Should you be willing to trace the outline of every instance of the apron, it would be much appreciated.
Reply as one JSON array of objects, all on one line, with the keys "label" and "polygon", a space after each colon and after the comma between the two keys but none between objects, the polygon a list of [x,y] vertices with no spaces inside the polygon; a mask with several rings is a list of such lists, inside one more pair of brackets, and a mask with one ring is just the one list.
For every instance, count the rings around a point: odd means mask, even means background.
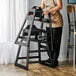
[{"label": "apron", "polygon": [[[56,11],[49,13],[51,14],[51,18],[50,16],[52,22],[53,23],[51,23],[53,28],[60,27],[64,26],[63,25],[63,19],[61,14],[60,11]],[[43,0],[45,7],[43,10],[44,11],[46,11],[56,6],[56,1],[54,0]],[[49,27],[48,23],[47,26],[48,27]],[[45,17],[48,18],[48,16]]]}]

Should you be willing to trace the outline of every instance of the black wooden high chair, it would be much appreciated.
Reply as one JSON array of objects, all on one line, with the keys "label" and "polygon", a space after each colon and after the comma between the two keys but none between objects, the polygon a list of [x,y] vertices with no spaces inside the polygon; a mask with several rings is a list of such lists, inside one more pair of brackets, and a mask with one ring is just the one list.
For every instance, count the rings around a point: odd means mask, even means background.
[{"label": "black wooden high chair", "polygon": [[[46,62],[46,60],[42,61],[44,60],[41,60],[41,52],[47,52],[49,49],[47,42],[47,36],[46,31],[47,30],[43,29],[43,25],[46,23],[49,23],[47,24],[51,25],[51,20],[49,19],[45,19],[43,15],[42,17],[42,12],[41,8],[35,6],[35,7],[32,8],[28,13],[20,30],[15,42],[15,44],[18,44],[19,46],[17,55],[15,63],[15,65],[24,69],[28,70],[29,68],[29,63],[42,63]],[[39,43],[38,44],[38,50],[30,50],[30,43],[31,41]],[[23,50],[28,52],[27,53],[26,57],[21,57],[19,56],[21,51],[21,47],[23,46],[27,47],[27,50]],[[35,21],[37,21],[41,23],[41,27],[39,28],[38,29],[35,25]],[[22,59],[26,59],[26,61],[27,62],[23,63],[27,65],[22,65],[24,64],[17,62]],[[30,53],[38,53],[38,56],[30,56]],[[25,25],[27,22],[31,24],[29,26],[28,24],[26,28],[25,29]],[[30,61],[30,59],[38,59],[38,61],[34,60],[36,61]],[[45,46],[41,44],[44,43],[45,45]],[[44,50],[40,50],[43,48],[44,48]],[[52,34],[51,32],[51,36],[52,38]],[[44,64],[48,66],[46,63]],[[51,26],[50,27],[51,29]]]}]

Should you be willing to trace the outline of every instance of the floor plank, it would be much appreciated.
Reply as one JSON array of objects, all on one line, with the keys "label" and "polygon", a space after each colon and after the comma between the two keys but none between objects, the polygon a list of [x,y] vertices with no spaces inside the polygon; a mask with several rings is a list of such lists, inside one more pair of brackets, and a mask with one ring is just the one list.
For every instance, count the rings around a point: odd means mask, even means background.
[{"label": "floor plank", "polygon": [[24,70],[18,67],[14,66],[14,64],[4,65],[0,65],[0,76],[76,76],[76,69],[74,70],[72,66],[73,65],[61,65],[55,68],[51,68],[37,63],[38,64],[30,64],[30,68],[29,71]]}]

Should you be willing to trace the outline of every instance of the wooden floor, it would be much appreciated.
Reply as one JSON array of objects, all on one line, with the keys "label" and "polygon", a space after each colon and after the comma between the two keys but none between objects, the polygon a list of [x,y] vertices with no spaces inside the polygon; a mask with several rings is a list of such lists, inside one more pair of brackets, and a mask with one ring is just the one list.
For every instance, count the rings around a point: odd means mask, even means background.
[{"label": "wooden floor", "polygon": [[14,64],[11,64],[7,65],[0,65],[0,76],[76,76],[76,69],[74,70],[71,64],[70,66],[69,64],[67,65],[59,64],[61,65],[55,68],[54,69],[40,64],[30,64],[30,68],[29,71],[24,70],[19,68],[19,67],[14,66]]}]

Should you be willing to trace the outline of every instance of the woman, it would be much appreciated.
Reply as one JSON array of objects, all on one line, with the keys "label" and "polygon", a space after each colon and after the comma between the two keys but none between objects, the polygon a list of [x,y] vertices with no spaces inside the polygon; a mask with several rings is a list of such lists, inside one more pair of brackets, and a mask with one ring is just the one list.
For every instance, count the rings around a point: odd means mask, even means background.
[{"label": "woman", "polygon": [[50,14],[52,16],[50,16],[52,23],[51,24],[52,28],[53,42],[53,51],[51,50],[51,42],[50,29],[48,25],[46,25],[47,37],[47,41],[50,42],[50,43],[48,43],[49,48],[50,50],[50,54],[48,54],[49,56],[49,60],[48,58],[47,62],[50,63],[51,67],[59,66],[58,65],[58,58],[60,49],[60,45],[62,32],[63,23],[62,14],[61,16],[60,11],[62,8],[62,0],[42,0],[41,7],[42,10],[44,11],[43,14],[46,15]]}]

